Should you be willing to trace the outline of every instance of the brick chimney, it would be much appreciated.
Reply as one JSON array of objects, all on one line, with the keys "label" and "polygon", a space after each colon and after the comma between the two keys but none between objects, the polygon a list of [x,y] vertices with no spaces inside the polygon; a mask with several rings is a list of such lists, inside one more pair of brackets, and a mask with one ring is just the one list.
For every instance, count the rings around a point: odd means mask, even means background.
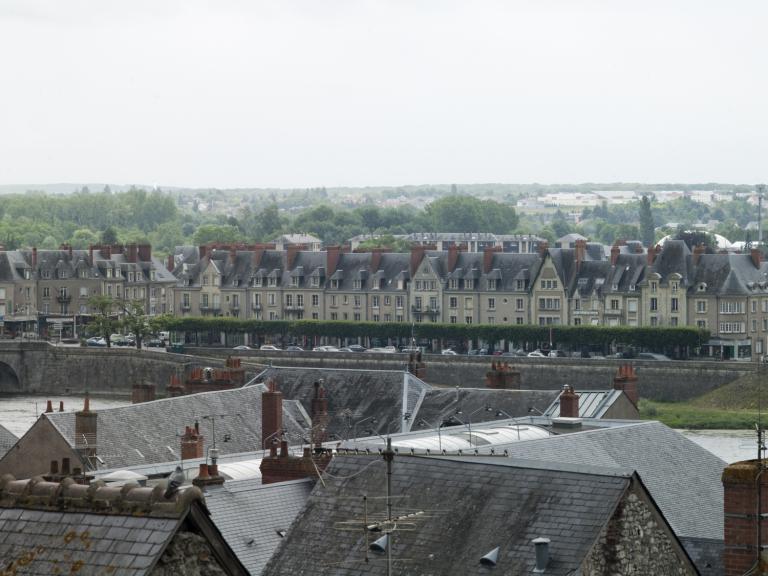
[{"label": "brick chimney", "polygon": [[560,406],[560,417],[577,418],[579,417],[579,395],[575,393],[574,388],[570,385],[567,384],[563,386],[563,390],[559,398]]},{"label": "brick chimney", "polygon": [[371,251],[370,269],[371,273],[378,272],[381,262],[383,250],[379,248],[376,248]]},{"label": "brick chimney", "polygon": [[202,260],[207,256],[208,250],[208,246],[206,245],[201,245],[198,247],[199,253],[199,259]]},{"label": "brick chimney", "polygon": [[83,410],[79,411],[75,413],[75,449],[80,453],[83,458],[84,462],[89,463],[95,468],[95,464],[91,461],[95,458],[97,450],[97,413],[90,410],[90,402],[88,394],[86,393]]},{"label": "brick chimney", "polygon": [[448,249],[448,259],[447,264],[448,268],[448,272],[451,273],[455,270],[458,260],[460,251],[459,246],[455,244],[451,244]]},{"label": "brick chimney", "polygon": [[152,249],[150,244],[138,244],[138,257],[139,261],[143,262],[147,262],[151,261]]},{"label": "brick chimney", "polygon": [[168,397],[175,397],[185,395],[186,391],[177,375],[172,374],[169,380],[169,384],[166,391]]},{"label": "brick chimney", "polygon": [[132,243],[127,245],[128,252],[127,257],[127,261],[131,263],[137,263],[138,249],[137,244]]},{"label": "brick chimney", "polygon": [[613,381],[613,390],[622,390],[635,407],[638,407],[639,397],[637,383],[638,379],[634,367],[630,364],[624,364],[619,366],[618,371]]},{"label": "brick chimney", "polygon": [[585,260],[586,252],[586,245],[587,243],[585,239],[578,239],[575,241],[574,256],[577,271],[581,268],[581,263]]},{"label": "brick chimney", "polygon": [[309,447],[305,447],[301,457],[291,456],[288,452],[287,442],[282,440],[280,454],[276,455],[271,449],[269,457],[263,458],[260,467],[262,475],[262,483],[265,484],[305,478],[317,478],[330,462],[332,457],[331,451],[322,449],[313,453]]},{"label": "brick chimney", "polygon": [[620,252],[620,248],[618,245],[614,244],[611,249],[611,266],[616,266]]},{"label": "brick chimney", "polygon": [[175,263],[174,260],[174,255],[170,253],[167,257],[166,268],[171,272],[173,272]]},{"label": "brick chimney", "polygon": [[694,266],[698,265],[701,255],[705,253],[705,244],[701,243],[695,246],[693,251],[692,260]]},{"label": "brick chimney", "polygon": [[548,254],[549,246],[548,241],[544,240],[543,240],[538,244],[538,249],[539,255],[542,259],[543,258]]},{"label": "brick chimney", "polygon": [[521,387],[521,373],[515,369],[511,368],[509,364],[505,362],[499,362],[493,361],[490,369],[486,374],[486,387],[493,389],[510,389],[519,390]]},{"label": "brick chimney", "polygon": [[93,266],[94,260],[93,256],[94,254],[94,250],[96,247],[92,244],[90,245],[89,246],[89,263],[92,267]]},{"label": "brick chimney", "polygon": [[199,423],[196,421],[193,427],[186,426],[184,435],[181,438],[181,460],[203,458],[205,454],[204,449],[204,437],[200,434],[199,427]]},{"label": "brick chimney", "polygon": [[[768,512],[768,474],[762,472],[766,462],[758,460],[750,460],[733,463],[726,467],[721,475],[724,491],[724,537],[723,564],[725,576],[740,576],[744,574],[765,574],[767,557],[765,551],[761,554],[757,544],[758,518]],[[768,527],[763,517],[760,546],[765,547],[768,542]],[[754,572],[749,571],[756,564],[760,567]]]},{"label": "brick chimney", "polygon": [[274,380],[268,381],[268,390],[262,393],[262,426],[261,449],[265,448],[274,440],[279,438],[283,429],[283,418],[282,392],[278,391]]},{"label": "brick chimney", "polygon": [[411,246],[410,267],[410,274],[413,278],[418,267],[421,263],[423,259],[425,251],[425,247],[422,245]]},{"label": "brick chimney", "polygon": [[156,388],[154,384],[140,384],[133,384],[132,389],[131,400],[133,404],[142,403],[155,400],[156,396]]},{"label": "brick chimney", "polygon": [[407,367],[408,372],[421,379],[424,379],[426,375],[426,363],[423,359],[421,351],[416,352],[410,352]]},{"label": "brick chimney", "polygon": [[660,253],[661,249],[660,245],[657,245],[649,247],[647,253],[647,264],[650,266],[655,262],[656,256]]},{"label": "brick chimney", "polygon": [[33,246],[32,251],[32,264],[31,264],[33,268],[36,268],[37,264],[37,248]]},{"label": "brick chimney", "polygon": [[483,273],[488,274],[492,269],[494,253],[501,252],[501,247],[496,246],[494,247],[489,247],[485,248],[483,256]]},{"label": "brick chimney", "polygon": [[322,443],[326,441],[328,436],[327,429],[330,418],[328,411],[328,402],[322,380],[314,382],[314,394],[311,403],[312,433],[312,443],[317,448],[321,448]]},{"label": "brick chimney", "polygon": [[755,267],[759,269],[762,261],[762,254],[761,250],[753,248],[750,252],[752,262]]},{"label": "brick chimney", "polygon": [[341,251],[341,247],[337,245],[338,246],[328,246],[326,249],[326,273],[328,277],[332,276],[336,271],[340,258]]},{"label": "brick chimney", "polygon": [[202,489],[206,486],[213,485],[222,485],[226,480],[218,474],[218,464],[213,464],[201,463],[199,466],[198,476],[192,480],[192,484]]},{"label": "brick chimney", "polygon": [[47,400],[47,403],[45,413],[52,413],[54,412],[51,400]]},{"label": "brick chimney", "polygon": [[288,246],[285,251],[286,257],[286,269],[290,271],[293,267],[296,256],[304,247],[303,245],[294,244]]}]

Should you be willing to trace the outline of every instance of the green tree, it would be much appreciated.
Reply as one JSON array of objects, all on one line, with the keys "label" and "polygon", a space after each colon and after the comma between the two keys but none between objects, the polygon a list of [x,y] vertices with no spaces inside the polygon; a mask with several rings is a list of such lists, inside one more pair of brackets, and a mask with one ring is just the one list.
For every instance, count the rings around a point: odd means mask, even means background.
[{"label": "green tree", "polygon": [[395,237],[391,235],[384,235],[370,239],[359,244],[359,249],[368,250],[379,248],[391,250],[393,252],[409,252],[411,248],[411,243],[404,239]]},{"label": "green tree", "polygon": [[117,316],[118,304],[111,296],[96,295],[88,298],[88,304],[95,313],[88,325],[88,332],[103,337],[107,343],[107,347],[111,347],[111,335],[117,328],[119,324]]},{"label": "green tree", "polygon": [[643,195],[640,205],[639,212],[639,224],[641,239],[644,244],[647,248],[653,244],[655,235],[655,227],[653,215],[649,198],[645,195]]},{"label": "green tree", "polygon": [[194,234],[193,238],[194,244],[201,245],[213,242],[234,242],[241,241],[243,238],[238,228],[227,225],[206,224],[198,227]]},{"label": "green tree", "polygon": [[135,339],[136,348],[141,349],[143,340],[152,333],[152,329],[145,313],[143,301],[139,300],[135,300],[126,304],[123,309],[125,315],[122,322],[123,329],[134,335]]},{"label": "green tree", "polygon": [[118,243],[117,233],[112,226],[109,226],[101,232],[100,240],[102,244],[109,245],[113,245]]}]

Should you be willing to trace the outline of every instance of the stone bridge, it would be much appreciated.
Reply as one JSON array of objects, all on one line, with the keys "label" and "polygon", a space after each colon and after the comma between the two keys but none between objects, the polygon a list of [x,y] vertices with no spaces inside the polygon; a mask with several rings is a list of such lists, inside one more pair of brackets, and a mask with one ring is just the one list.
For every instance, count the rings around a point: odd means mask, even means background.
[{"label": "stone bridge", "polygon": [[[167,353],[161,350],[138,350],[130,348],[87,348],[55,346],[46,342],[32,342],[0,341],[0,394],[80,394],[87,390],[95,394],[129,397],[133,383],[151,383],[156,385],[158,395],[162,396],[172,374],[181,375],[191,366],[222,367],[231,350],[218,348],[192,349],[186,354]],[[639,376],[640,396],[661,401],[685,401],[756,370],[756,364],[741,362],[674,361],[664,362],[631,360]],[[521,372],[523,389],[557,389],[567,383],[579,390],[609,388],[621,360],[605,360],[558,358],[503,358]],[[272,363],[279,366],[403,370],[407,359],[404,354],[307,353],[238,351],[249,374],[254,375],[266,364]],[[485,386],[485,374],[490,367],[492,357],[428,355],[425,380],[430,384],[445,386],[480,387]]]},{"label": "stone bridge", "polygon": [[30,342],[0,341],[0,394],[81,394],[87,390],[93,394],[117,396],[130,396],[133,383],[151,383],[156,385],[158,394],[163,395],[171,375],[176,374],[181,376],[188,367],[201,365],[217,367],[223,366],[224,358],[203,358],[196,356],[166,353],[162,350],[137,350],[133,348],[104,348],[56,346],[46,342]]}]

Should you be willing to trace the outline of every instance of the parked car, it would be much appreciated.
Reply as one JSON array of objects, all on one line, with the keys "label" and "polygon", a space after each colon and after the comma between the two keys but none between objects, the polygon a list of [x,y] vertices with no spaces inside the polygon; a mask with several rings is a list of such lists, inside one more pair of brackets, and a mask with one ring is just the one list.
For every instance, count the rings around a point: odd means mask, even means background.
[{"label": "parked car", "polygon": [[405,353],[417,353],[421,351],[421,347],[411,346],[405,346],[400,349],[400,352]]},{"label": "parked car", "polygon": [[252,348],[246,345],[239,345],[234,347],[233,346],[233,350],[241,350],[243,351],[248,350],[252,350]]},{"label": "parked car", "polygon": [[565,357],[567,356],[565,352],[561,350],[558,350],[554,349],[556,350],[551,350],[548,355],[548,357],[554,358],[559,357]]},{"label": "parked car", "polygon": [[316,352],[338,352],[340,351],[338,347],[327,345],[323,345],[325,346],[319,346],[316,347],[311,351]]},{"label": "parked car", "polygon": [[389,354],[398,352],[394,346],[387,346],[385,347],[376,347],[365,350],[365,352],[372,353],[385,353]]},{"label": "parked car", "polygon": [[486,348],[482,348],[478,349],[472,349],[468,350],[467,354],[470,355],[479,355],[477,356],[483,355],[487,355],[488,353],[488,349]]},{"label": "parked car", "polygon": [[532,357],[543,358],[547,357],[546,353],[545,355],[541,350],[535,350],[527,354],[528,357]]},{"label": "parked car", "polygon": [[262,345],[260,348],[261,351],[283,351],[279,347],[272,345]]},{"label": "parked car", "polygon": [[107,345],[106,340],[102,337],[92,337],[86,340],[87,346],[94,347],[106,347]]},{"label": "parked car", "polygon": [[303,352],[304,350],[300,346],[294,345],[290,345],[285,348],[286,351],[297,352]]},{"label": "parked car", "polygon": [[365,350],[367,349],[363,346],[358,344],[352,344],[346,347],[349,351],[358,353],[367,351]]},{"label": "parked car", "polygon": [[455,351],[449,348],[447,349],[442,350],[441,354],[444,355],[450,356],[455,355],[459,355]]},{"label": "parked car", "polygon": [[664,361],[672,361],[669,357],[663,354],[654,353],[646,352],[641,352],[637,354],[637,359],[641,360]]},{"label": "parked car", "polygon": [[157,338],[152,338],[146,342],[146,346],[148,347],[157,348],[162,348],[164,345],[163,341]]}]

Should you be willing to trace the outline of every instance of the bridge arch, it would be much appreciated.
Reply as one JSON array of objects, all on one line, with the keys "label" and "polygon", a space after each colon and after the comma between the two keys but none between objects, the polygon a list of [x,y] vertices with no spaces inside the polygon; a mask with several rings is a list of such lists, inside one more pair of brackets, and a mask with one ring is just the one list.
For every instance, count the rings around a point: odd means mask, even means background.
[{"label": "bridge arch", "polygon": [[22,392],[21,383],[17,374],[13,367],[4,362],[0,361],[0,394],[9,394]]}]

